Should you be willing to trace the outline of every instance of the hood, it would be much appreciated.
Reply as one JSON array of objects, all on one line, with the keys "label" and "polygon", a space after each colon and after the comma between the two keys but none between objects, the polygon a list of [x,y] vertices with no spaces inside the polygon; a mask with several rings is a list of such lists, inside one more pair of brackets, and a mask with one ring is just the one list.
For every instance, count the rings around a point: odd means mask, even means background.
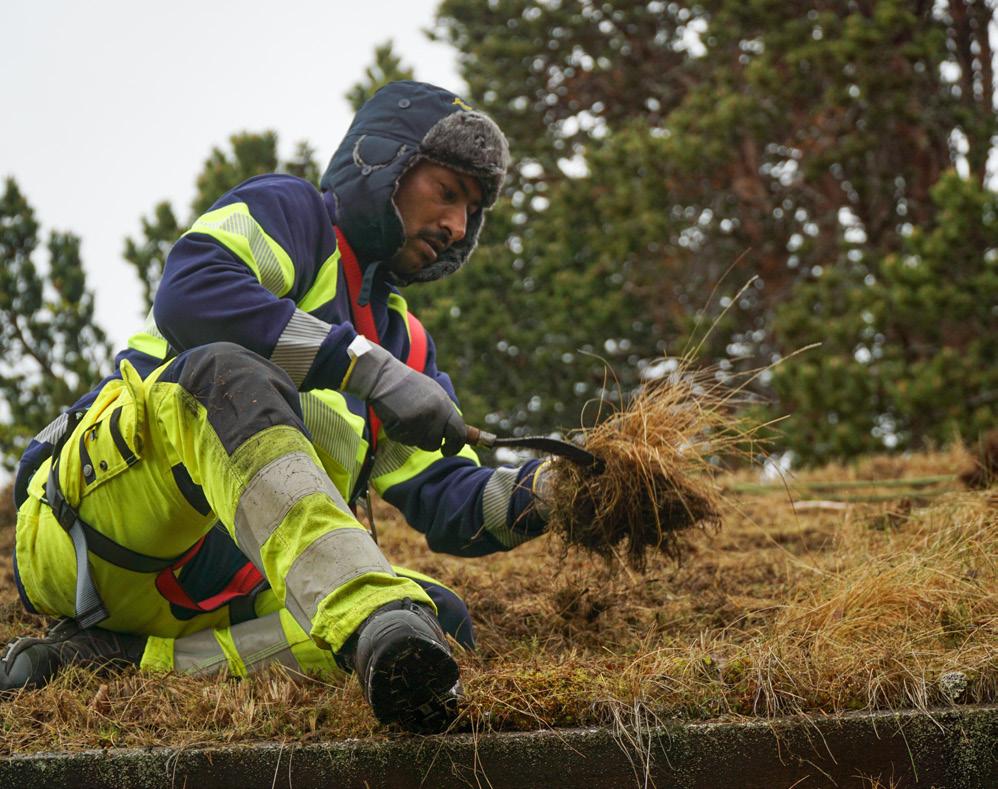
[{"label": "hood", "polygon": [[459,269],[472,253],[481,231],[484,210],[496,201],[509,161],[507,142],[495,123],[484,114],[475,111],[456,94],[433,85],[411,81],[400,81],[387,84],[362,106],[320,181],[321,188],[334,196],[337,223],[364,268],[390,259],[404,244],[404,228],[393,199],[401,176],[418,161],[426,159],[478,178],[483,190],[483,209],[469,217],[465,237],[442,253],[436,261],[409,279],[394,278],[397,284],[438,279]]}]

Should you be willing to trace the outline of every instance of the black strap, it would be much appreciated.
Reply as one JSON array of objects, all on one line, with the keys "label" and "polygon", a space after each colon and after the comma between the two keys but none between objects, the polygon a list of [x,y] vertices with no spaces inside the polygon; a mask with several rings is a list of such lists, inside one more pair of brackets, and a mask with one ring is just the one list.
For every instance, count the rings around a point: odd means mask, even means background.
[{"label": "black strap", "polygon": [[93,466],[89,452],[86,446],[86,441],[87,431],[83,431],[79,438],[78,445],[81,462],[81,468],[86,485],[92,484],[96,479],[96,472]]},{"label": "black strap", "polygon": [[[55,445],[52,462],[46,485],[46,501],[57,521],[72,539],[77,564],[77,575],[75,605],[75,619],[82,628],[93,627],[108,618],[109,614],[95,586],[88,556],[89,551],[112,564],[134,572],[158,573],[174,565],[186,552],[169,559],[148,556],[127,548],[112,540],[83,521],[62,494],[58,480],[61,449],[80,419],[76,417],[71,428],[67,430]],[[128,449],[118,430],[116,417],[120,417],[120,407],[112,414],[113,436],[121,437],[121,445],[114,439],[120,453],[122,444]],[[85,466],[91,463],[81,435],[80,443],[81,459]],[[137,459],[129,449],[127,457],[123,451],[122,456],[130,464]]]},{"label": "black strap", "polygon": [[68,503],[59,490],[56,470],[57,462],[54,462],[47,490],[47,496],[52,510],[61,526],[68,532],[78,523],[86,539],[87,549],[102,559],[121,568],[136,572],[157,573],[172,566],[184,556],[185,551],[172,558],[153,557],[132,550],[116,542],[80,519],[77,512]]},{"label": "black strap", "polygon": [[200,514],[206,516],[211,513],[212,509],[204,494],[202,487],[193,481],[186,467],[181,462],[171,468],[172,475],[179,491],[191,506]]},{"label": "black strap", "polygon": [[122,406],[118,406],[111,414],[109,426],[113,440],[118,451],[128,466],[133,465],[138,459],[126,442],[119,428],[119,422],[122,410]]}]

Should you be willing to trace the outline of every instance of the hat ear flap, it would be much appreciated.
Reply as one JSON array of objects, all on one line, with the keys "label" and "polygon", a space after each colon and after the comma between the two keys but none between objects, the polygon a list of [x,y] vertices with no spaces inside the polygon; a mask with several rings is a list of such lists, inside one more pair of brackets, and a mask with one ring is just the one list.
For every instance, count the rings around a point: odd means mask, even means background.
[{"label": "hat ear flap", "polygon": [[387,138],[368,135],[362,135],[357,141],[353,149],[353,161],[361,170],[362,175],[367,175],[376,170],[389,166],[408,150],[408,146]]}]

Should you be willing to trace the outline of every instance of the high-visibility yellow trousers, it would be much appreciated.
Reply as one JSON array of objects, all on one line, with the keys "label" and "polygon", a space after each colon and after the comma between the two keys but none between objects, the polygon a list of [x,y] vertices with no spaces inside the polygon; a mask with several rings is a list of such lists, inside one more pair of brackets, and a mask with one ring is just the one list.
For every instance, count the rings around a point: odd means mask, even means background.
[{"label": "high-visibility yellow trousers", "polygon": [[[216,644],[234,673],[255,663],[239,656],[268,654],[283,663],[291,654],[300,668],[332,665],[329,658],[376,608],[405,597],[434,607],[434,601],[417,582],[396,572],[348,507],[343,494],[326,475],[304,428],[297,390],[281,368],[237,345],[219,343],[187,351],[143,378],[125,361],[121,379],[107,384],[60,451],[59,482],[63,494],[85,522],[119,544],[150,557],[179,557],[218,522],[269,582],[272,597],[257,605],[256,619],[232,624],[227,606],[180,620],[156,587],[154,574],[130,571],[90,554],[91,573],[110,615],[100,627],[151,636],[143,665],[196,670]],[[16,554],[18,575],[33,608],[56,617],[74,615],[76,563],[72,542],[45,502],[44,484],[51,464],[47,460],[31,480],[28,499],[18,511]]]}]

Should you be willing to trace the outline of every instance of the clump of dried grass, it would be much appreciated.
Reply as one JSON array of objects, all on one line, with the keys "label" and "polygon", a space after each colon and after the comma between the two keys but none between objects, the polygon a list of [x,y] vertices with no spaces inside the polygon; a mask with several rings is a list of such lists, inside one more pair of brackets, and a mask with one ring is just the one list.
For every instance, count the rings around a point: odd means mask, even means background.
[{"label": "clump of dried grass", "polygon": [[373,735],[376,727],[355,683],[335,686],[314,680],[307,681],[276,667],[242,681],[214,678],[195,678],[176,675],[152,676],[130,670],[113,677],[101,677],[90,671],[74,668],[65,669],[47,687],[6,697],[0,705],[0,725],[5,735],[0,741],[0,755],[43,749],[76,750],[91,747],[184,747],[196,744],[268,740],[300,742],[338,737]]},{"label": "clump of dried grass", "polygon": [[998,430],[993,430],[981,437],[978,443],[977,452],[971,465],[959,475],[959,479],[970,489],[984,489],[994,484],[998,477]]},{"label": "clump of dried grass", "polygon": [[599,474],[562,459],[552,462],[552,480],[545,493],[550,531],[561,535],[567,545],[577,546],[609,560],[616,556],[638,570],[643,569],[649,552],[657,551],[678,560],[681,548],[678,533],[692,527],[720,527],[721,489],[716,478],[718,459],[744,453],[745,443],[752,431],[732,413],[739,391],[718,384],[711,370],[694,370],[686,360],[669,376],[647,384],[631,399],[592,428],[581,430],[582,444],[605,464]]},{"label": "clump of dried grass", "polygon": [[[844,522],[831,520],[820,552],[802,545],[766,583],[780,598],[765,617],[753,620],[734,615],[720,627],[701,617],[687,633],[674,633],[672,626],[654,630],[625,644],[588,650],[543,643],[506,651],[502,658],[468,667],[466,725],[499,729],[557,725],[614,725],[620,714],[640,709],[653,716],[701,719],[719,716],[761,717],[906,708],[927,709],[939,705],[992,702],[998,693],[998,588],[995,584],[998,519],[984,497],[956,493],[914,513],[898,532],[888,533],[870,526],[877,507],[859,508]],[[692,597],[706,569],[684,568],[672,590]],[[966,676],[967,688],[956,700],[943,691],[939,677],[955,670]],[[619,615],[629,619],[648,602],[641,601]],[[741,565],[751,561],[747,542]],[[735,531],[746,528],[735,519]]]}]

